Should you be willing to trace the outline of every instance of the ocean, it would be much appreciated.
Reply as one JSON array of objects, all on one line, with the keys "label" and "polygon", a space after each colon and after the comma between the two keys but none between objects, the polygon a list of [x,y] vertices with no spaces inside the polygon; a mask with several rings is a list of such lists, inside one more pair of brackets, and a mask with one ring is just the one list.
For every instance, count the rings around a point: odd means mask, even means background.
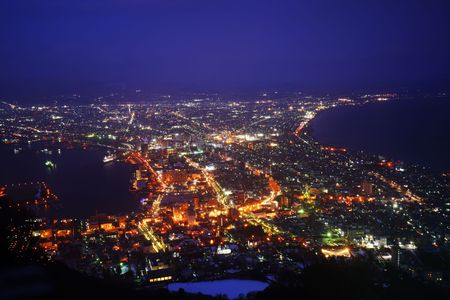
[{"label": "ocean", "polygon": [[360,106],[340,106],[321,112],[311,123],[312,134],[320,143],[331,146],[345,147],[354,150],[359,150],[412,164],[416,164],[428,167],[436,171],[450,171],[450,98],[430,98],[426,99],[403,99],[384,102],[372,103]]}]

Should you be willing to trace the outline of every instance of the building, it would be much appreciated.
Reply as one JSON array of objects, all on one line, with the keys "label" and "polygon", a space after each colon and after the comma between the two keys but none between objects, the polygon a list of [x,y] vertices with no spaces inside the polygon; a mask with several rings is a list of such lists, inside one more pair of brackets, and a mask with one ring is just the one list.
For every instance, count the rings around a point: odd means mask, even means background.
[{"label": "building", "polygon": [[141,144],[141,153],[143,156],[147,156],[148,154],[148,152],[149,148],[147,143],[143,143],[145,144]]},{"label": "building", "polygon": [[373,187],[372,183],[368,182],[369,181],[364,180],[361,185],[361,191],[363,195],[369,196],[373,194]]}]

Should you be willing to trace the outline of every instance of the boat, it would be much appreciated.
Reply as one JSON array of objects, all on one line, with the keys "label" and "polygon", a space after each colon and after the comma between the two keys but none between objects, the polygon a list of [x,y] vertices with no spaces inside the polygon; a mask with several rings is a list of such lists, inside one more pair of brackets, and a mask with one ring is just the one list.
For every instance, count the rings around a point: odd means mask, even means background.
[{"label": "boat", "polygon": [[45,166],[52,169],[56,167],[56,164],[53,162],[49,160],[48,159],[45,163]]},{"label": "boat", "polygon": [[105,163],[108,163],[113,161],[117,158],[115,154],[108,154],[110,155],[105,155],[103,159],[104,164]]}]

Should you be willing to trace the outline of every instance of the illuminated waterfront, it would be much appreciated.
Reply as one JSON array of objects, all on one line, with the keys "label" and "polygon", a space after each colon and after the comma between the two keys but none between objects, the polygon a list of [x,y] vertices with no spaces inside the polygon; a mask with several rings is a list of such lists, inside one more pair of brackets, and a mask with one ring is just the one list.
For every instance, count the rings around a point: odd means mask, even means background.
[{"label": "illuminated waterfront", "polygon": [[[279,99],[266,96],[255,102],[239,100],[215,101],[207,96],[201,99],[192,97],[174,102],[136,103],[18,107],[6,103],[1,124],[7,184],[38,180],[45,181],[49,185],[38,185],[36,195],[28,200],[18,200],[17,193],[31,188],[12,188],[8,185],[0,186],[2,207],[8,210],[25,207],[33,208],[39,203],[46,205],[57,195],[64,209],[52,219],[44,218],[35,219],[31,234],[48,259],[71,263],[74,269],[96,277],[124,280],[131,277],[138,286],[159,287],[175,282],[211,282],[232,278],[276,281],[277,285],[304,273],[304,268],[336,260],[349,263],[361,260],[381,270],[393,266],[415,268],[421,261],[419,250],[448,249],[447,209],[449,188],[448,175],[368,154],[320,143],[311,135],[310,124],[320,115],[335,107],[362,109],[386,102],[397,103],[399,95],[390,93],[343,98],[307,96],[299,99],[294,95]],[[426,281],[427,273],[416,267],[415,271]],[[16,234],[10,244],[19,245],[20,235]],[[436,273],[435,282],[444,281],[440,274]],[[409,256],[411,250],[418,256]],[[13,226],[15,232],[22,228]]]},{"label": "illuminated waterfront", "polygon": [[0,1],[0,182],[0,300],[81,300],[94,299],[235,300],[302,299],[351,300],[450,299],[450,38],[450,1],[335,1],[329,0],[307,1],[116,0],[42,1]]},{"label": "illuminated waterfront", "polygon": [[374,103],[356,107],[352,106],[339,107],[322,112],[312,122],[313,135],[322,143],[329,145],[346,147],[356,150],[362,150],[375,154],[384,155],[390,159],[402,160],[409,163],[415,163],[429,167],[439,171],[450,171],[450,161],[448,153],[450,146],[450,128],[448,124],[448,117],[450,113],[450,98],[436,98],[392,101],[380,103]]},{"label": "illuminated waterfront", "polygon": [[[0,145],[0,164],[2,168],[0,175],[0,184],[14,184],[41,181],[45,181],[60,199],[55,207],[49,211],[49,215],[69,217],[85,217],[99,213],[110,213],[128,212],[137,208],[137,201],[133,200],[133,196],[129,191],[132,167],[126,163],[116,162],[105,164],[102,161],[105,151],[94,149],[83,150],[79,148],[67,149],[63,146],[59,148],[34,145],[30,146],[26,145]],[[55,169],[45,165],[45,161],[53,161],[56,165]],[[13,153],[15,148],[17,153]],[[60,154],[57,153],[60,148]]]}]

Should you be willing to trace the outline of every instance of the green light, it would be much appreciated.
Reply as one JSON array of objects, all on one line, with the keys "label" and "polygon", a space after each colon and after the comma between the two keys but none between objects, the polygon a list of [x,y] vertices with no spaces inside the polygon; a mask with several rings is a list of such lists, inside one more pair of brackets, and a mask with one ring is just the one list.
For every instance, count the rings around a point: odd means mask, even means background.
[{"label": "green light", "polygon": [[50,168],[54,168],[55,166],[55,165],[52,161],[48,160],[45,162],[45,166],[49,167]]},{"label": "green light", "polygon": [[331,232],[327,232],[326,236],[327,234],[327,238],[328,236],[329,238],[333,235],[332,234]]},{"label": "green light", "polygon": [[298,212],[298,213],[303,214],[304,214],[305,210],[304,212],[304,209],[300,209]]}]

